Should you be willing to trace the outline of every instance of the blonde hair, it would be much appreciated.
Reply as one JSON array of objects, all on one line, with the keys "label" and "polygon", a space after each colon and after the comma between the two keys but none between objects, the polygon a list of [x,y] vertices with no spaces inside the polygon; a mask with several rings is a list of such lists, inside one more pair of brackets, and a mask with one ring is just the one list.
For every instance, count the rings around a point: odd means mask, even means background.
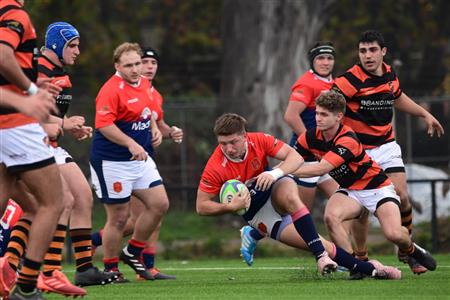
[{"label": "blonde hair", "polygon": [[140,46],[136,43],[125,42],[115,48],[113,55],[113,62],[115,63],[119,63],[120,59],[123,54],[127,52],[134,51],[141,57],[142,55],[142,51]]}]

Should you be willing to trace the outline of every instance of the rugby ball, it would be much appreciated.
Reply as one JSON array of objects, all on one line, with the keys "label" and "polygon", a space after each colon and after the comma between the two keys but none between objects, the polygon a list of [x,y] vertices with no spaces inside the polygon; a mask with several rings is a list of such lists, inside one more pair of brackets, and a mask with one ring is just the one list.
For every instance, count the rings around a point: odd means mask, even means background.
[{"label": "rugby ball", "polygon": [[[248,188],[243,183],[238,180],[232,179],[227,181],[222,185],[219,195],[219,198],[221,203],[227,203],[231,202],[231,201],[235,195],[246,190]],[[241,215],[245,214],[248,209],[249,208],[244,208],[237,211],[235,212],[239,215]]]}]

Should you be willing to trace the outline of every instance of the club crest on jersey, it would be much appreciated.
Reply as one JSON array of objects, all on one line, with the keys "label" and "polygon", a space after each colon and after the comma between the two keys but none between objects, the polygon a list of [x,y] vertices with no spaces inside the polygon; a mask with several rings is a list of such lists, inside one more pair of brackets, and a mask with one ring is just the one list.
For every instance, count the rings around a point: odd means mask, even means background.
[{"label": "club crest on jersey", "polygon": [[150,115],[151,117],[152,111],[147,107],[145,107],[142,112],[141,114],[141,118],[144,119],[148,119],[149,117]]},{"label": "club crest on jersey", "polygon": [[253,160],[252,158],[251,165],[254,170],[258,170],[261,166],[261,163],[258,158],[254,158]]}]

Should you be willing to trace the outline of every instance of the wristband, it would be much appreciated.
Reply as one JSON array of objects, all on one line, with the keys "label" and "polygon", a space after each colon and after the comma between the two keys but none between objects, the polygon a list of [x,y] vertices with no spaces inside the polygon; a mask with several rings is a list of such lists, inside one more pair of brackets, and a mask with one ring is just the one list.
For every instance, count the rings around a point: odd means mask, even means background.
[{"label": "wristband", "polygon": [[27,92],[29,95],[33,95],[37,93],[38,92],[38,88],[35,83],[31,82],[31,83],[28,89],[27,88]]},{"label": "wristband", "polygon": [[276,168],[270,171],[267,171],[265,172],[273,176],[275,179],[276,180],[282,177],[283,175],[284,177],[284,173],[280,168]]}]

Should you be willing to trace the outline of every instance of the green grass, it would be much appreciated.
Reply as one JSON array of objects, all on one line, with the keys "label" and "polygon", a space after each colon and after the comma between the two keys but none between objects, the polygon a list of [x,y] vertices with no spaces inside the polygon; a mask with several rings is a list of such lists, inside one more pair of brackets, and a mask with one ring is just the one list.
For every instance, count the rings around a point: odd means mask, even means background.
[{"label": "green grass", "polygon": [[[317,274],[314,260],[310,258],[256,258],[254,266],[250,268],[238,259],[216,260],[169,261],[158,260],[158,266],[167,273],[177,275],[178,279],[167,281],[136,281],[131,270],[123,265],[122,270],[132,282],[127,284],[115,284],[102,287],[87,287],[88,295],[86,299],[235,299],[369,299],[450,299],[450,255],[435,255],[439,265],[436,271],[419,276],[413,275],[406,265],[400,264],[394,256],[379,256],[373,257],[386,264],[395,265],[402,269],[403,278],[399,281],[377,280],[367,279],[360,281],[351,281],[347,280],[348,273],[337,273],[325,278]],[[67,265],[64,270],[71,278],[73,274],[73,267]],[[49,294],[47,299],[61,299],[61,296]]]}]

